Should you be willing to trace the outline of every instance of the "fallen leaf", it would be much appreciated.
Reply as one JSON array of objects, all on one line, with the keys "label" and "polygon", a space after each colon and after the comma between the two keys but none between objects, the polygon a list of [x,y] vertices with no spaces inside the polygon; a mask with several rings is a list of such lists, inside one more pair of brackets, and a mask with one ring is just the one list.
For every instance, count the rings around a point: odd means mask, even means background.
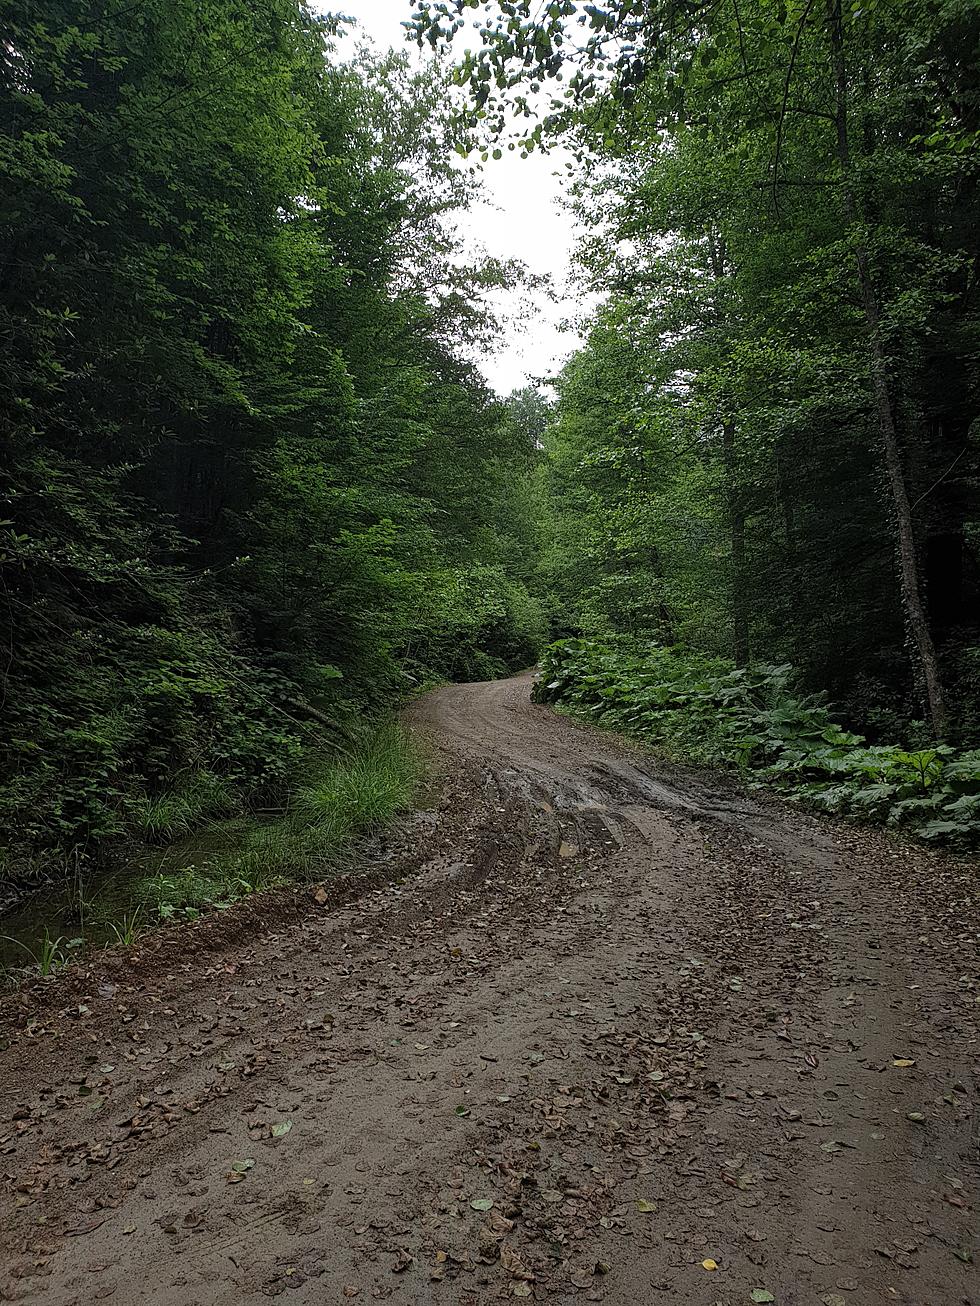
[{"label": "fallen leaf", "polygon": [[[105,1217],[101,1218],[94,1218],[84,1221],[77,1225],[64,1230],[66,1236],[82,1236],[93,1232],[105,1223]],[[955,1254],[960,1255],[962,1260],[963,1256],[959,1253]]]},{"label": "fallen leaf", "polygon": [[775,1303],[775,1297],[768,1290],[760,1288],[754,1288],[750,1294],[750,1301],[754,1303]]},{"label": "fallen leaf", "polygon": [[500,1238],[513,1229],[514,1222],[500,1214],[497,1210],[492,1210],[488,1216],[488,1225]]},{"label": "fallen leaf", "polygon": [[656,1203],[644,1198],[637,1199],[637,1210],[644,1213],[650,1213],[654,1212],[658,1209]]},{"label": "fallen leaf", "polygon": [[483,1212],[488,1211],[494,1206],[493,1199],[487,1198],[477,1198],[472,1200],[470,1204],[472,1209]]},{"label": "fallen leaf", "polygon": [[272,1137],[277,1138],[285,1136],[292,1129],[292,1121],[288,1119],[283,1121],[272,1124],[270,1132]]}]

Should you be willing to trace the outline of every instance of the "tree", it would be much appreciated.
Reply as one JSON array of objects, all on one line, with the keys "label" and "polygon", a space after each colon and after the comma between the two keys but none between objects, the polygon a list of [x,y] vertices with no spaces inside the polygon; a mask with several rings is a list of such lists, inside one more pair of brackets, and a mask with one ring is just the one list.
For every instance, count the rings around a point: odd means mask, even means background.
[{"label": "tree", "polygon": [[[490,134],[504,130],[509,112],[532,112],[531,88],[553,92],[551,111],[524,134],[526,149],[562,131],[572,134],[596,178],[582,194],[588,217],[609,237],[623,253],[604,281],[601,260],[593,269],[595,289],[618,298],[626,284],[632,307],[646,298],[644,262],[666,272],[673,251],[673,281],[648,302],[678,333],[659,348],[689,354],[684,391],[721,405],[703,420],[718,431],[726,476],[732,579],[741,596],[732,615],[736,646],[744,653],[750,624],[773,625],[751,591],[784,592],[788,585],[752,557],[753,519],[771,489],[781,509],[787,542],[776,571],[801,578],[799,541],[805,518],[792,503],[793,460],[819,430],[825,443],[820,476],[831,470],[845,422],[874,437],[869,471],[884,491],[898,563],[895,582],[934,736],[948,730],[937,637],[946,640],[946,673],[957,677],[955,641],[977,639],[969,617],[972,558],[969,521],[976,519],[976,447],[969,433],[976,386],[967,361],[975,336],[976,235],[963,226],[967,208],[976,202],[977,105],[974,94],[980,26],[975,8],[958,2],[850,8],[809,3],[559,3],[534,12],[528,4],[484,2],[483,47],[468,57],[461,73],[472,89],[474,115]],[[876,662],[900,652],[892,618],[877,599],[859,621],[865,649],[852,669],[874,679]],[[795,353],[814,386],[764,409],[766,385],[752,356],[760,344],[773,353],[777,371]],[[880,513],[864,499],[864,471],[848,506],[862,527],[862,568],[880,555]],[[418,5],[415,30],[439,45],[459,23],[465,5]],[[718,278],[706,243],[726,252],[727,304],[721,321],[703,277]],[[942,399],[927,375],[941,333],[950,336],[958,342],[942,359],[950,390]],[[958,579],[952,586],[932,559],[955,557]],[[837,610],[859,610],[857,587]],[[810,420],[799,421],[800,401],[811,408]]]},{"label": "tree", "polygon": [[431,674],[491,674],[532,659],[543,632],[528,568],[529,526],[520,506],[533,472],[529,453],[466,353],[495,328],[486,297],[519,270],[463,258],[454,223],[474,194],[473,180],[451,164],[453,130],[440,68],[413,72],[403,57],[340,63],[330,43],[334,26],[294,0],[193,0],[120,6],[35,0],[12,8],[0,60],[0,327],[8,365],[0,382],[5,492],[2,561],[6,615],[5,734],[0,809],[18,834],[14,872],[43,871],[73,851],[103,858],[139,832],[147,810],[176,792],[190,821],[223,811],[285,803],[310,757],[338,748],[350,731]]}]

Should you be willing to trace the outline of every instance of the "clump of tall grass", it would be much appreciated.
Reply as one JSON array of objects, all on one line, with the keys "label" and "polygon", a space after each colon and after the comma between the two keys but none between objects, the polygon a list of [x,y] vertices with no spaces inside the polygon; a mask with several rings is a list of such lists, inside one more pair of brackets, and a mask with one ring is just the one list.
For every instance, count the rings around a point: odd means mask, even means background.
[{"label": "clump of tall grass", "polygon": [[220,777],[207,770],[195,770],[185,774],[177,787],[157,797],[144,796],[137,804],[137,816],[140,829],[144,836],[151,841],[166,843],[189,833],[208,819],[227,814],[235,809],[235,799],[230,785]]},{"label": "clump of tall grass", "polygon": [[410,804],[420,776],[419,760],[403,729],[396,724],[388,724],[380,729],[348,759],[326,764],[296,790],[287,815],[287,822],[292,832],[309,835],[312,846],[322,852],[342,848],[354,836],[382,826]]}]

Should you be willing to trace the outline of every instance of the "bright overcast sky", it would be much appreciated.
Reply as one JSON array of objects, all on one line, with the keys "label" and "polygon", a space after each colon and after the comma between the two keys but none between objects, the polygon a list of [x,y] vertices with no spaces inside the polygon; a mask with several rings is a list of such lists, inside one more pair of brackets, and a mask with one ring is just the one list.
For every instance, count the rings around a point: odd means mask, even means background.
[{"label": "bright overcast sky", "polygon": [[[534,273],[550,275],[559,297],[565,296],[573,236],[571,218],[560,208],[561,179],[552,174],[562,165],[558,152],[548,156],[534,155],[523,161],[516,152],[482,166],[490,203],[473,208],[466,220],[466,230],[474,246],[481,246],[496,257],[521,259]],[[508,308],[524,311],[524,320],[508,330],[502,349],[478,362],[493,387],[503,395],[532,379],[552,375],[578,342],[573,334],[560,331],[560,320],[569,310],[541,295],[531,297],[519,291]],[[313,0],[314,8],[355,17],[362,33],[382,47],[405,45],[404,29],[399,25],[411,16],[413,0]],[[354,43],[345,40],[343,50]],[[410,48],[417,56],[418,48],[414,44]]]}]

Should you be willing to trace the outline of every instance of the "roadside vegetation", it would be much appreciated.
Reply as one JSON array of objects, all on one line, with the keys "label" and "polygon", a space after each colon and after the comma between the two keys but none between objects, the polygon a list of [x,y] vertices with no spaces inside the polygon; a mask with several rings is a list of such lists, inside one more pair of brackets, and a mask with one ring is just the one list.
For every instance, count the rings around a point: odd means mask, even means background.
[{"label": "roadside vegetation", "polygon": [[[0,569],[2,745],[0,749],[0,908],[33,891],[138,866],[150,850],[240,822],[240,879],[253,883],[299,868],[384,814],[394,736],[372,731],[432,679],[490,677],[531,662],[547,627],[534,586],[537,529],[529,490],[536,440],[517,408],[494,396],[472,360],[499,328],[489,298],[525,277],[521,267],[465,252],[458,226],[479,193],[478,180],[453,165],[459,132],[447,108],[447,68],[414,69],[403,54],[340,58],[334,21],[292,0],[181,0],[109,7],[98,0],[8,6],[0,68],[0,332],[5,363],[0,391]],[[228,888],[201,885],[201,873],[176,900],[165,885],[146,911],[183,910]]]},{"label": "roadside vegetation", "polygon": [[980,846],[980,750],[958,751],[944,744],[910,747],[887,743],[873,745],[838,723],[822,696],[803,693],[791,667],[755,663],[741,669],[728,660],[626,639],[596,640],[571,639],[555,643],[544,652],[535,700],[554,703],[582,718],[637,739],[673,759],[704,765],[735,767],[753,781],[768,784],[825,811],[905,830],[924,840],[966,847]]},{"label": "roadside vegetation", "polygon": [[[322,879],[349,861],[356,842],[378,831],[411,806],[424,771],[424,758],[400,726],[391,722],[372,730],[342,758],[307,758],[282,812],[214,820],[195,808],[196,820],[189,823],[183,800],[160,804],[176,815],[171,825],[153,827],[164,843],[155,857],[143,851],[114,874],[91,867],[43,901],[37,914],[26,912],[23,938],[0,933],[0,970],[14,978],[26,974],[52,975],[89,946],[132,946],[144,932],[162,924],[199,919],[205,913],[222,910],[249,895],[292,883]],[[40,921],[53,912],[64,924],[60,934]]]}]

